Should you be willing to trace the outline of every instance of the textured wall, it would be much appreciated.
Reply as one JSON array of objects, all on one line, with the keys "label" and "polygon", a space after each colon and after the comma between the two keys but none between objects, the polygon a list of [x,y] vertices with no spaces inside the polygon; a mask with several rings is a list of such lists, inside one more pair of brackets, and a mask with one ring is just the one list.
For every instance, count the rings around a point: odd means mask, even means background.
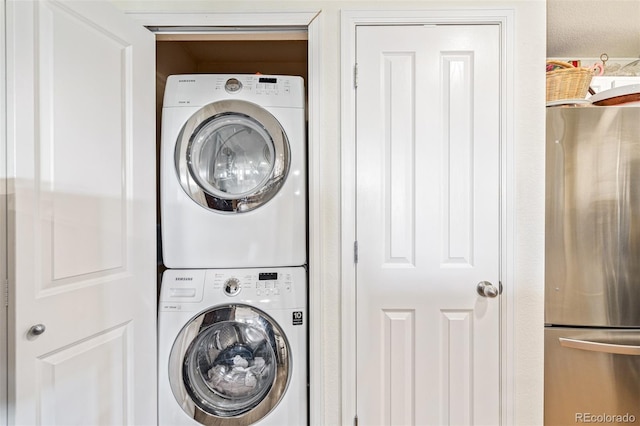
[{"label": "textured wall", "polygon": [[610,58],[638,58],[640,54],[640,0],[547,0],[547,57],[554,57],[596,58],[606,52]]}]

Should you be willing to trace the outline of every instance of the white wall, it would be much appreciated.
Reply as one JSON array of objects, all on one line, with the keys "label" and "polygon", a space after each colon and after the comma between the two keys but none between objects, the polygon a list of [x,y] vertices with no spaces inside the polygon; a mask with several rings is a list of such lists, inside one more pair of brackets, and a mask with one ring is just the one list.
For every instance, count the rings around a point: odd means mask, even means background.
[{"label": "white wall", "polygon": [[365,0],[359,1],[311,1],[301,0],[279,1],[249,0],[213,1],[177,1],[115,1],[116,6],[126,11],[139,12],[268,11],[272,12],[321,10],[319,17],[322,27],[322,66],[323,88],[322,125],[324,138],[321,148],[321,211],[319,215],[322,224],[322,265],[315,265],[321,269],[324,391],[322,411],[325,425],[341,424],[341,396],[340,311],[341,307],[340,258],[340,193],[341,189],[340,172],[340,10],[499,8],[512,8],[515,12],[515,71],[510,86],[515,92],[515,104],[506,106],[514,111],[515,128],[510,129],[515,146],[511,146],[515,171],[515,198],[512,202],[516,220],[512,225],[514,258],[515,288],[504,289],[513,292],[514,300],[507,313],[513,332],[510,342],[510,356],[505,362],[512,362],[514,387],[513,406],[508,407],[509,418],[514,425],[542,425],[543,327],[544,179],[544,78],[546,9],[544,0],[480,1],[404,1],[385,2]]},{"label": "white wall", "polygon": [[582,58],[599,58],[602,53],[607,53],[610,58],[633,58],[637,59],[640,55],[640,0],[548,0],[548,23],[547,27],[548,47],[548,57]]}]

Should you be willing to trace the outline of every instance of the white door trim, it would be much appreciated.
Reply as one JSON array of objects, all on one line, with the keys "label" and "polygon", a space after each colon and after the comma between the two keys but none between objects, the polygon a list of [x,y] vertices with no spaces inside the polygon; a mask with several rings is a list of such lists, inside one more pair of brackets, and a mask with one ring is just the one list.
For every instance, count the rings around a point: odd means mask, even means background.
[{"label": "white door trim", "polygon": [[194,27],[210,27],[229,28],[231,33],[233,27],[255,27],[268,29],[269,27],[282,26],[314,26],[313,21],[322,11],[315,9],[307,9],[298,11],[274,10],[265,11],[259,10],[251,12],[220,12],[212,11],[190,12],[183,13],[177,12],[136,12],[130,11],[124,12],[145,27],[175,26]]},{"label": "white door trim", "polygon": [[515,174],[514,167],[514,92],[513,88],[514,60],[514,9],[448,10],[342,10],[341,19],[341,220],[342,346],[342,424],[352,424],[356,413],[356,270],[354,262],[354,243],[356,236],[356,144],[355,125],[356,111],[354,83],[356,52],[356,27],[360,25],[385,25],[404,24],[408,25],[497,23],[501,26],[502,60],[500,69],[495,71],[501,73],[500,117],[501,189],[501,274],[504,291],[500,299],[501,317],[501,420],[502,424],[513,424],[515,416],[513,411],[515,390],[514,371],[514,296],[515,292],[514,249],[515,228],[514,189]]},{"label": "white door trim", "polygon": [[[7,357],[8,353],[7,340],[8,332],[7,301],[8,273],[7,265],[8,243],[8,225],[7,221],[8,213],[7,160],[7,149],[6,132],[2,131],[0,135],[0,157],[4,158],[0,163],[0,322],[4,325],[0,326],[0,426],[6,426],[8,421],[7,414],[7,378],[8,366]],[[1,81],[6,82],[6,69],[5,58],[6,54],[5,41],[5,14],[6,2],[3,0],[0,9],[0,53],[0,77]],[[6,84],[1,84],[0,89],[0,128],[6,129],[6,94],[5,90]]]},{"label": "white door trim", "polygon": [[308,79],[307,83],[308,97],[308,145],[309,253],[309,304],[308,308],[309,326],[309,361],[310,399],[309,403],[310,425],[321,425],[325,423],[323,402],[324,386],[324,365],[322,357],[322,296],[321,285],[322,279],[321,268],[324,248],[322,242],[323,231],[321,217],[324,202],[321,196],[321,142],[324,136],[322,128],[323,119],[322,113],[324,82],[321,66],[322,61],[323,17],[320,10],[283,11],[272,10],[247,13],[235,12],[213,12],[209,11],[186,13],[168,12],[127,12],[125,13],[145,27],[175,26],[228,28],[233,27],[260,27],[295,26],[306,27],[308,32]]}]

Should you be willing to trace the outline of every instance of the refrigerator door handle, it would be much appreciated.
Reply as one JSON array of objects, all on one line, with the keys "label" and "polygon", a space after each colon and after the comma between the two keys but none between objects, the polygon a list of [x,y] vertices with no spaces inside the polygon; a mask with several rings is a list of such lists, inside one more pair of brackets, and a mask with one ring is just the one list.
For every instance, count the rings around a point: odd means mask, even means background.
[{"label": "refrigerator door handle", "polygon": [[559,338],[561,346],[575,349],[613,354],[630,355],[640,355],[640,346],[625,345],[604,343],[573,339],[565,338]]}]

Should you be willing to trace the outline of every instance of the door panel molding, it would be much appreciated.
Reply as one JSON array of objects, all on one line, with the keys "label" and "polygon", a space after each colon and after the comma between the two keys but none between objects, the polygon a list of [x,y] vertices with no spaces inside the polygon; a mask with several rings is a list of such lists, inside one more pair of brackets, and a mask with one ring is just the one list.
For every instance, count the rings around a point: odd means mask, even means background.
[{"label": "door panel molding", "polygon": [[[51,424],[98,424],[102,422],[125,425],[134,423],[133,409],[135,402],[132,391],[135,385],[133,378],[133,367],[130,362],[133,345],[133,324],[129,322],[37,358],[36,368],[40,379],[39,388],[47,390],[38,395],[41,400],[41,417]],[[101,401],[108,401],[108,419],[101,416],[91,398],[99,394]],[[83,373],[80,378],[73,374],[80,369]]]},{"label": "door panel molding", "polygon": [[472,132],[474,123],[473,108],[473,55],[470,51],[465,54],[443,52],[441,59],[443,80],[445,85],[443,89],[442,109],[446,115],[443,120],[446,124],[444,128],[444,137],[449,148],[444,152],[443,165],[443,181],[446,186],[444,190],[447,200],[444,204],[445,232],[442,250],[442,266],[447,267],[473,267],[473,243],[472,239],[474,219],[473,204],[473,171],[474,157]]},{"label": "door panel molding", "polygon": [[383,10],[379,11],[343,10],[341,16],[341,138],[342,142],[341,159],[341,218],[342,230],[341,234],[342,330],[342,424],[351,424],[356,413],[356,271],[352,249],[356,238],[356,116],[355,87],[357,83],[356,54],[356,27],[362,25],[402,25],[473,24],[499,24],[502,56],[499,72],[501,77],[500,86],[500,124],[501,204],[499,208],[501,216],[501,259],[500,272],[505,288],[511,287],[511,291],[505,291],[500,300],[501,322],[501,420],[503,424],[513,424],[515,386],[513,374],[514,356],[514,322],[513,303],[515,291],[514,268],[514,202],[513,131],[515,118],[513,113],[514,95],[512,88],[514,68],[513,46],[515,14],[514,8],[475,10]]},{"label": "door panel molding", "polygon": [[415,311],[410,309],[403,310],[385,310],[383,314],[382,340],[385,351],[383,358],[383,384],[383,388],[385,405],[382,409],[384,424],[401,424],[405,425],[414,424],[415,384],[414,365],[416,361],[414,356],[416,339],[415,332]]},{"label": "door panel molding", "polygon": [[[441,331],[442,347],[446,348],[449,353],[443,354],[442,359],[448,361],[440,369],[440,380],[444,387],[443,392],[445,399],[441,407],[446,411],[441,414],[441,418],[446,419],[448,424],[473,424],[473,419],[471,415],[473,398],[473,351],[472,342],[474,337],[473,328],[473,311],[467,310],[443,310],[441,321],[442,333]],[[457,354],[457,358],[452,356],[452,354]]]},{"label": "door panel molding", "polygon": [[[133,88],[132,75],[132,47],[115,35],[60,3],[41,2],[36,12],[38,21],[41,25],[38,32],[35,62],[38,84],[36,105],[39,128],[35,146],[38,163],[36,194],[41,215],[46,218],[47,225],[37,237],[42,247],[48,253],[43,257],[42,292],[46,294],[62,292],[65,285],[101,278],[112,279],[108,276],[126,271],[127,257],[129,217],[132,213],[126,201],[132,197],[127,184],[133,174],[122,166],[129,163],[127,156],[134,142],[126,130],[132,127],[131,101]],[[81,52],[73,53],[85,59],[84,68],[85,75],[94,75],[101,71],[108,76],[94,92],[87,92],[74,80],[78,77],[67,73],[61,65],[73,60],[67,45],[74,39],[86,40]],[[109,161],[115,165],[110,174],[104,173],[98,179],[88,179],[96,164]],[[70,97],[76,100],[73,109],[73,120],[65,121],[56,118],[56,112],[67,106]],[[95,104],[95,99],[109,99],[110,103],[99,116],[88,105]],[[70,161],[82,158],[74,167],[53,167],[52,157],[57,161]],[[76,132],[89,135],[82,147],[75,144],[72,137]]]},{"label": "door panel molding", "polygon": [[[387,132],[384,137],[388,157],[385,161],[383,175],[386,198],[385,226],[386,242],[384,263],[389,267],[415,267],[415,219],[414,210],[415,186],[413,180],[415,166],[415,136],[412,132],[416,118],[414,114],[397,115],[391,112],[402,109],[411,109],[414,101],[413,96],[415,88],[415,58],[413,54],[393,52],[388,54],[383,54],[384,68],[384,111],[383,115]],[[404,81],[404,85],[395,85],[393,81]]]}]

